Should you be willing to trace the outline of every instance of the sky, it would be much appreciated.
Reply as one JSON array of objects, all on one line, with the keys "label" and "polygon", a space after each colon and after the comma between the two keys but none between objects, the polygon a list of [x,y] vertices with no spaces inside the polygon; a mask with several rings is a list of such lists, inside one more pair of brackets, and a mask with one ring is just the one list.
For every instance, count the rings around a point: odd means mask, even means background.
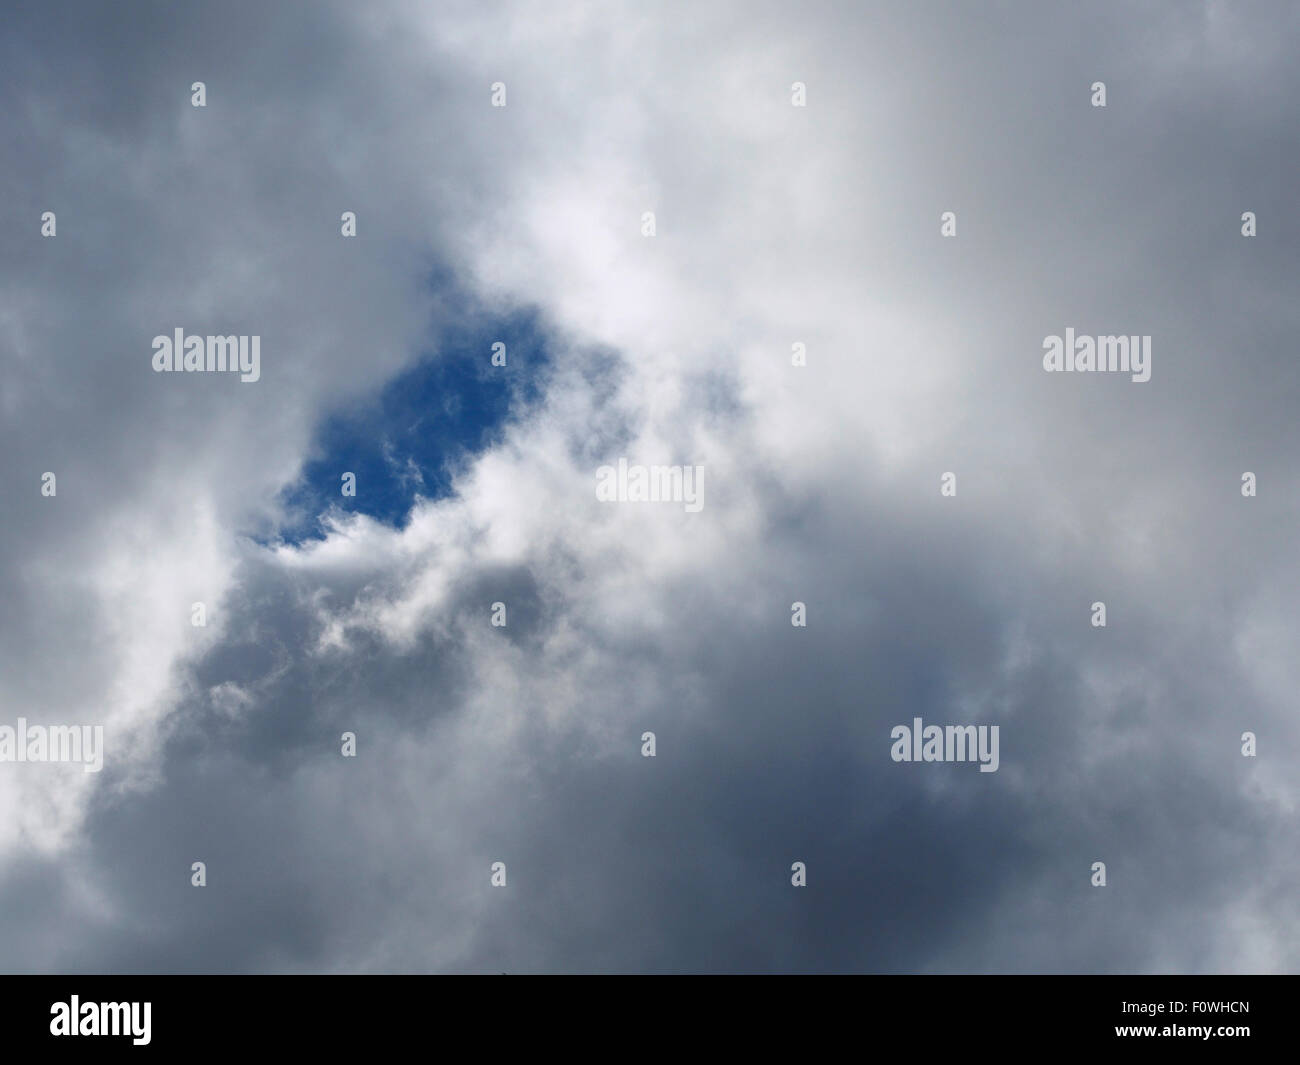
[{"label": "sky", "polygon": [[[1300,11],[1288,3],[468,3],[19,3],[0,25],[0,724],[103,726],[104,767],[0,760],[0,971],[21,973],[690,972],[1055,973],[1295,972],[1300,966],[1298,471],[1296,124]],[[260,337],[260,376],[154,372],[152,341],[175,331]],[[1065,334],[1150,336],[1151,377],[1044,371],[1044,340]],[[999,764],[895,760],[893,730],[916,721],[998,728]],[[599,498],[600,469],[619,464],[702,468],[702,507]]]}]

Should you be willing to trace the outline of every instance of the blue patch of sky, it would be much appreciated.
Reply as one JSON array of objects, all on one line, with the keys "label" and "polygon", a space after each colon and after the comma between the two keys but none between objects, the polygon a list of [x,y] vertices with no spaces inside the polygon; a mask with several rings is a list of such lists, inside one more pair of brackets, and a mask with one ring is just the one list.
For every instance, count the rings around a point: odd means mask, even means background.
[{"label": "blue patch of sky", "polygon": [[[322,517],[332,509],[361,513],[396,527],[403,527],[417,497],[436,499],[450,495],[454,471],[501,439],[507,421],[538,400],[551,354],[537,309],[526,309],[499,316],[476,315],[440,331],[427,355],[373,396],[348,409],[333,412],[322,423],[300,477],[280,497],[289,521],[271,539],[294,544],[325,537]],[[506,345],[506,367],[491,365],[492,345],[499,340]],[[341,495],[343,472],[356,474],[356,496]]]}]

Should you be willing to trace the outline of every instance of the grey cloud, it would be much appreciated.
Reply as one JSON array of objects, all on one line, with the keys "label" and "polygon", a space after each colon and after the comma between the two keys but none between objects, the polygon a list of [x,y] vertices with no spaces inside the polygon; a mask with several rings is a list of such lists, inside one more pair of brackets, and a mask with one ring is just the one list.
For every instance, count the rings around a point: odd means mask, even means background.
[{"label": "grey cloud", "polygon": [[[1295,16],[1283,4],[1241,8],[825,5],[641,13],[618,7],[566,26],[513,8],[182,8],[21,8],[5,30],[7,197],[14,234],[58,209],[60,237],[3,252],[5,358],[4,517],[4,692],[13,706],[89,706],[123,667],[104,637],[157,539],[213,536],[202,557],[222,595],[213,643],[175,652],[162,744],[143,781],[110,766],[74,841],[53,852],[19,852],[0,878],[6,969],[17,971],[1293,971],[1297,963],[1294,682],[1294,396],[1286,341],[1295,326],[1290,126]],[[567,350],[540,406],[401,537],[344,525],[319,553],[265,550],[239,538],[273,511],[331,406],[379,386],[413,358],[430,321],[455,313],[425,281],[445,267],[491,307],[500,294],[461,259],[506,232],[522,259],[568,270],[589,248],[551,245],[519,191],[593,161],[625,163],[663,216],[660,276],[646,252],[626,272],[682,280],[697,301],[686,312],[653,287],[627,298],[698,320],[698,350],[615,349],[581,302],[542,307]],[[611,454],[668,440],[710,465],[709,503],[693,524],[609,514],[572,487]],[[144,370],[153,332],[190,324],[275,338],[255,389],[177,388]],[[1152,383],[1043,374],[1040,340],[1067,327],[1155,336]],[[1001,725],[1001,769],[893,764],[888,729],[913,719]],[[796,77],[811,86],[807,115],[713,112],[731,77],[783,96]],[[804,379],[756,378],[741,341],[784,359],[804,327],[823,330]],[[481,35],[501,40],[512,105],[488,115]],[[877,412],[916,410],[893,460]],[[335,218],[357,208],[365,235],[340,258]],[[121,574],[103,552],[136,534],[138,568]],[[59,511],[36,506],[42,469],[60,469]],[[888,374],[939,380],[906,408]],[[641,34],[640,66],[612,70],[610,56]],[[189,81],[209,82],[207,113],[187,108]],[[360,757],[340,759],[337,736],[356,723]],[[510,629],[487,627],[487,604],[509,602]],[[1237,752],[1245,729],[1262,736],[1256,765]],[[939,211],[958,211],[958,239],[939,238]],[[904,323],[905,349],[890,348],[885,311]],[[1238,236],[1240,211],[1259,212],[1260,237]],[[189,862],[209,862],[209,888],[189,887]],[[1260,498],[1240,498],[1243,469],[1260,473]],[[1108,108],[1088,107],[1087,84],[1107,81]],[[508,862],[509,888],[486,886],[495,859]],[[541,267],[501,264],[506,275],[548,281]],[[958,498],[938,497],[943,470],[959,472]],[[809,628],[790,628],[791,601],[809,603]],[[1108,602],[1108,628],[1087,625],[1093,599]],[[1091,861],[1108,863],[1108,888],[1088,886]],[[789,886],[793,860],[808,862],[809,888]],[[642,730],[657,732],[658,757],[638,756]],[[523,513],[535,482],[554,504]]]}]

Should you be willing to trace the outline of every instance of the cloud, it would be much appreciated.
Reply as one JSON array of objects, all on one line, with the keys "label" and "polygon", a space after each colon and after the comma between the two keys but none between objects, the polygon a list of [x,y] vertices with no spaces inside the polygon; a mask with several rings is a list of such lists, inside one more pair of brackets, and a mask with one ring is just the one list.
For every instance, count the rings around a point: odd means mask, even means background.
[{"label": "cloud", "polygon": [[[82,10],[21,9],[5,33],[13,217],[58,211],[59,236],[0,253],[8,291],[0,332],[14,368],[3,388],[7,515],[1,527],[0,695],[35,720],[106,722],[111,762],[96,781],[34,770],[2,773],[5,912],[22,915],[11,966],[52,971],[1159,971],[1284,970],[1296,967],[1293,635],[1293,418],[1283,337],[1295,318],[1277,104],[1297,88],[1267,13],[1103,6],[1094,17],[1010,3],[993,8],[728,5],[655,9],[576,5],[318,7],[309,12],[149,8],[147,37]],[[331,498],[346,454],[322,426],[368,403],[470,323],[519,321],[548,357],[513,367],[535,391],[399,525],[339,500],[319,539],[299,540],[285,498]],[[148,372],[149,339],[175,328],[263,336],[263,378],[254,385]],[[1042,373],[1041,340],[1066,328],[1154,336],[1152,382]],[[1000,725],[1001,769],[891,762],[889,728],[913,720]],[[705,509],[598,502],[596,469],[615,460],[706,467]],[[1239,236],[1241,211],[1259,211],[1260,237]],[[189,107],[191,81],[208,82],[208,108]],[[339,237],[341,211],[358,212],[358,238]],[[1259,498],[1240,496],[1242,470],[1260,474]],[[39,497],[43,470],[59,472],[58,497]],[[209,864],[209,887],[189,886],[193,860]],[[1260,736],[1259,759],[1240,756],[1244,730]],[[1109,82],[1108,107],[1088,106],[1096,79]],[[957,238],[938,235],[943,210],[957,212]],[[794,860],[808,863],[808,888],[789,885]],[[191,602],[207,603],[209,627],[190,626]],[[1108,603],[1107,628],[1088,624],[1093,601]],[[342,732],[357,733],[358,757],[339,757]],[[487,884],[496,860],[510,870],[505,890]],[[939,496],[942,472],[957,472],[957,497]],[[792,82],[807,83],[808,107],[790,107]],[[807,603],[808,628],[790,625],[792,602]]]}]

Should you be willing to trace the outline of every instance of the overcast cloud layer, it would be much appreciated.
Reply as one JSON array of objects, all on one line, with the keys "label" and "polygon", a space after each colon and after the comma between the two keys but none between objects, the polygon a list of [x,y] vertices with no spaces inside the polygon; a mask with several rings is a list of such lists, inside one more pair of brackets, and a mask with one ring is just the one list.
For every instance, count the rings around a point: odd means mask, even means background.
[{"label": "overcast cloud layer", "polygon": [[[24,972],[500,971],[1273,972],[1300,968],[1297,499],[1300,495],[1296,174],[1300,15],[1293,4],[250,4],[14,4],[0,31],[0,190],[6,239],[0,246],[0,722],[103,723],[106,767],[0,763],[0,970]],[[463,328],[533,321],[499,380],[518,400],[487,446],[456,465],[452,492],[420,496],[397,527],[337,493],[351,456],[321,453],[326,419],[365,406]],[[151,372],[151,338],[174,330],[262,336],[262,380]],[[1043,372],[1042,338],[1065,332],[1152,335],[1152,380]],[[890,729],[914,720],[999,725],[1001,767],[892,762]],[[597,502],[596,469],[618,461],[704,466],[704,509]],[[316,538],[286,536],[302,518],[285,505],[309,468],[333,503]],[[340,237],[341,212],[357,212],[357,238]],[[957,237],[940,237],[941,212],[956,212]]]}]

